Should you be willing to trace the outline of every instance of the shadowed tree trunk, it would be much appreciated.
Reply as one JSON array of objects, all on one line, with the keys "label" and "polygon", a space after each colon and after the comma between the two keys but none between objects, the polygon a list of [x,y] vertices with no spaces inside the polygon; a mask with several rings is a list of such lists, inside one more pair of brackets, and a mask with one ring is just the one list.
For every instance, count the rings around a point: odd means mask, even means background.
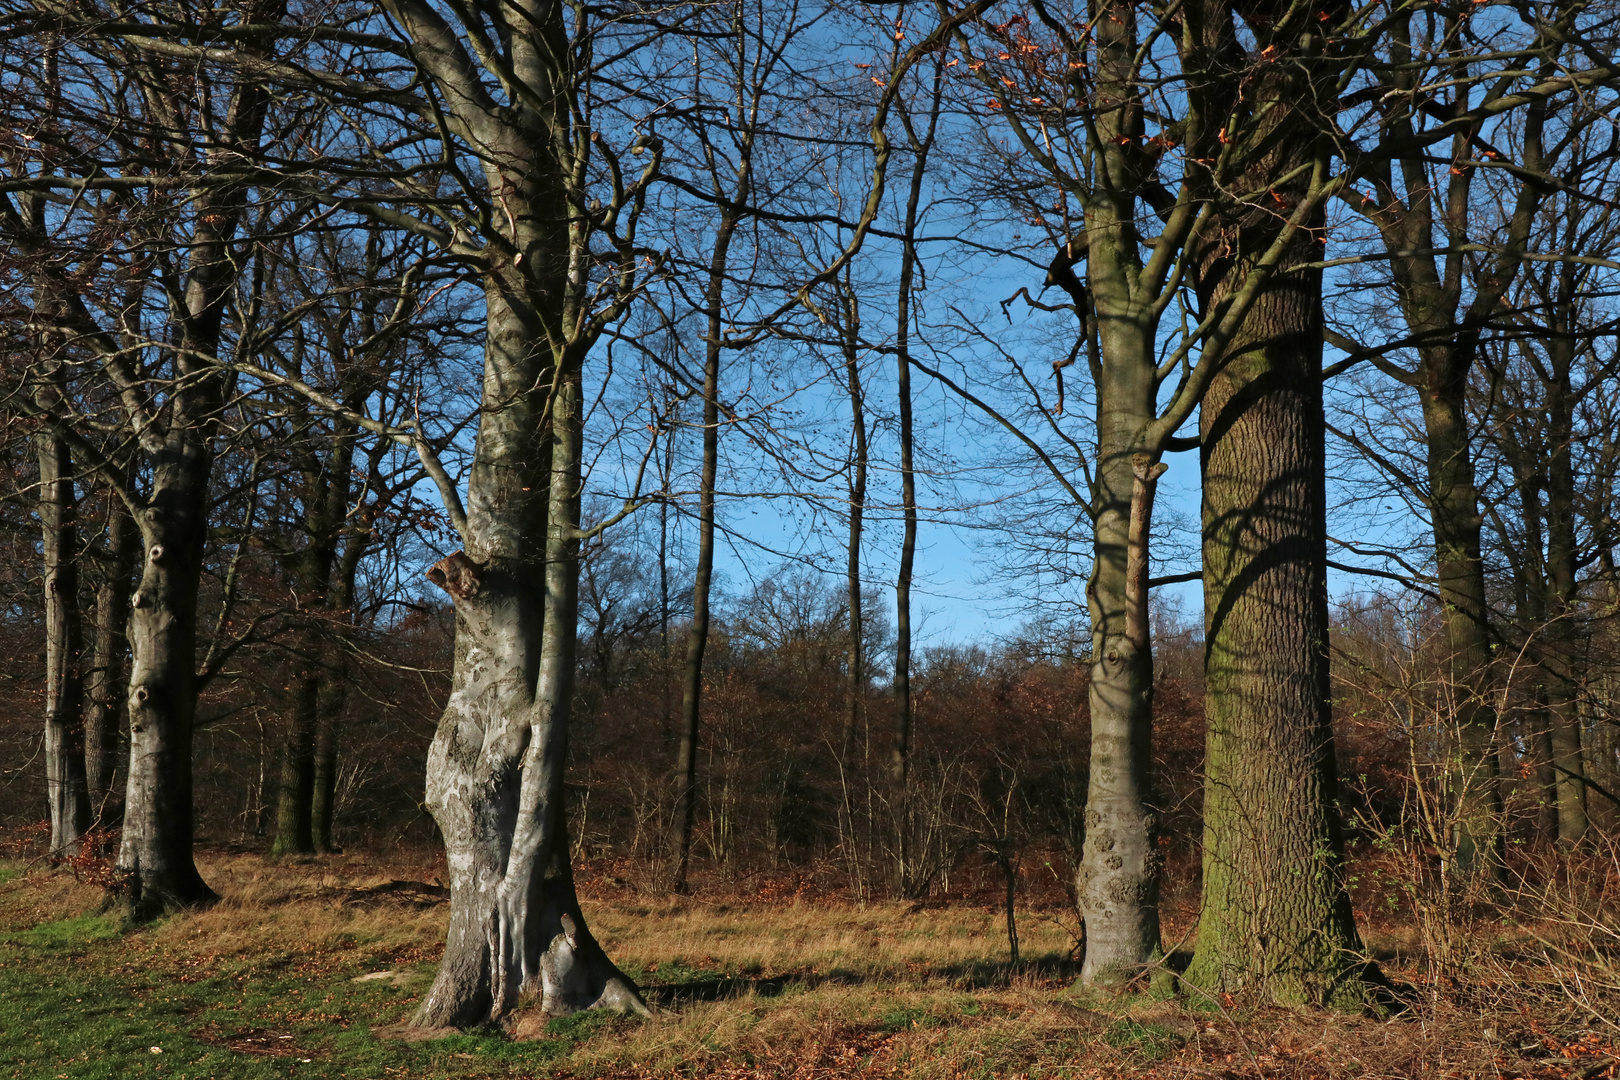
[{"label": "shadowed tree trunk", "polygon": [[[42,531],[45,641],[45,708],[44,755],[52,858],[77,856],[82,838],[92,822],[92,808],[86,770],[82,708],[83,684],[79,668],[82,639],[79,599],[77,504],[70,451],[65,439],[46,429],[35,436],[40,482],[38,508]],[[42,409],[52,410],[66,394],[59,367],[53,360],[39,403]]]},{"label": "shadowed tree trunk", "polygon": [[1586,772],[1579,699],[1580,661],[1585,651],[1580,627],[1576,490],[1574,455],[1573,398],[1571,376],[1576,351],[1575,320],[1567,317],[1576,311],[1573,268],[1564,268],[1558,276],[1571,284],[1560,292],[1564,310],[1554,313],[1554,335],[1547,345],[1550,377],[1546,379],[1547,443],[1548,458],[1546,474],[1547,622],[1542,632],[1542,667],[1547,675],[1550,757],[1554,778],[1559,842],[1570,847],[1586,839],[1588,828]]},{"label": "shadowed tree trunk", "polygon": [[[1210,99],[1204,116],[1240,115],[1248,121],[1235,144],[1212,123],[1189,140],[1188,155],[1229,161],[1223,183],[1207,190],[1217,207],[1190,250],[1201,311],[1217,311],[1247,292],[1253,303],[1212,358],[1216,365],[1201,403],[1202,537],[1205,622],[1206,733],[1202,894],[1195,956],[1183,979],[1206,992],[1248,992],[1281,1004],[1361,1009],[1375,1004],[1382,975],[1364,959],[1345,884],[1329,680],[1322,277],[1321,269],[1289,268],[1322,260],[1326,217],[1322,203],[1329,151],[1318,125],[1336,91],[1316,66],[1323,58],[1318,21],[1282,3],[1204,0],[1189,11],[1182,63],[1227,72],[1197,91]],[[1288,58],[1253,68],[1239,38],[1237,16],[1258,34],[1260,56]],[[1255,269],[1268,259],[1277,269],[1262,276]],[[1243,202],[1226,195],[1233,187],[1249,193]]]},{"label": "shadowed tree trunk", "polygon": [[[1345,888],[1329,689],[1320,271],[1281,273],[1259,296],[1204,397],[1201,421],[1202,440],[1207,724],[1203,884],[1196,955],[1185,979],[1209,991],[1253,990],[1281,1004],[1362,1008],[1367,1002],[1366,966]],[[1206,275],[1206,304],[1216,302],[1236,269],[1227,258],[1216,258]],[[1318,257],[1319,247],[1306,243],[1299,254]]]},{"label": "shadowed tree trunk", "polygon": [[[297,675],[291,712],[286,721],[280,767],[275,828],[271,851],[272,856],[311,854],[315,851],[312,829],[312,815],[315,786],[316,730],[321,678],[315,670]],[[311,655],[302,662],[313,666],[314,661]],[[312,636],[309,645],[317,645]]]},{"label": "shadowed tree trunk", "polygon": [[85,752],[93,819],[102,828],[118,826],[122,817],[122,790],[117,781],[123,713],[123,677],[127,646],[125,628],[128,620],[132,573],[138,532],[119,496],[109,493],[107,500],[106,556],[102,579],[96,591],[95,629],[90,667],[86,674]]}]

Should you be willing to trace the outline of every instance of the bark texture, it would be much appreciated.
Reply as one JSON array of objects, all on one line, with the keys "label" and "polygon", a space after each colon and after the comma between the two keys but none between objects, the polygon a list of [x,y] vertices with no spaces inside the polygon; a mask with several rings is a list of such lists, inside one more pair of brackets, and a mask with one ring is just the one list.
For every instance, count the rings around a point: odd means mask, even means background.
[{"label": "bark texture", "polygon": [[[1361,1008],[1367,1003],[1366,965],[1345,889],[1329,692],[1323,412],[1320,381],[1322,328],[1319,272],[1297,271],[1277,277],[1256,301],[1205,395],[1202,408],[1203,536],[1206,623],[1206,772],[1202,902],[1195,959],[1184,978],[1209,991],[1253,990],[1281,1004]],[[1230,281],[1234,268],[1217,260],[1206,281]]]}]

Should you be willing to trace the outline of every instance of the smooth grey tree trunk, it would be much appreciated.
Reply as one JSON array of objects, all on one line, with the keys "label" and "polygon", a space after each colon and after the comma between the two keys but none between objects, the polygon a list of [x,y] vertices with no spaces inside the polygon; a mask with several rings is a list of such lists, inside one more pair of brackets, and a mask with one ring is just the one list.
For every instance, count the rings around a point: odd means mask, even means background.
[{"label": "smooth grey tree trunk", "polygon": [[[597,308],[599,293],[591,280],[593,221],[583,210],[592,132],[575,127],[584,75],[574,67],[585,46],[571,37],[562,4],[510,0],[469,13],[419,0],[383,0],[383,6],[410,42],[417,69],[441,101],[445,121],[480,157],[492,203],[484,238],[486,328],[481,407],[463,514],[454,490],[440,488],[466,548],[437,563],[428,576],[455,601],[457,629],[451,691],[428,756],[426,800],[445,840],[452,905],[445,953],[432,987],[410,1023],[419,1028],[467,1027],[506,1020],[525,986],[538,991],[543,1008],[556,1014],[594,1006],[644,1011],[639,994],[592,940],[577,906],[568,856],[562,788],[576,646],[581,435],[580,372],[584,356],[637,290]],[[526,88],[510,105],[498,105],[485,78]],[[494,52],[471,52],[463,17],[477,20],[476,33]],[[632,285],[638,254],[624,250],[619,285]]]},{"label": "smooth grey tree trunk", "polygon": [[[70,858],[79,854],[81,840],[93,821],[84,750],[82,705],[83,685],[79,668],[82,638],[79,598],[77,507],[70,452],[66,441],[52,431],[41,431],[36,437],[40,489],[38,503],[42,532],[45,636],[46,640],[44,756],[50,825],[50,853],[53,858]],[[54,381],[42,397],[55,400],[64,388]]]},{"label": "smooth grey tree trunk", "polygon": [[192,740],[197,693],[197,594],[202,568],[211,454],[201,433],[190,425],[201,422],[194,412],[190,424],[178,424],[158,457],[149,504],[137,515],[145,550],[128,629],[132,655],[129,694],[130,751],[123,831],[117,866],[124,875],[128,910],[134,919],[151,918],[166,910],[208,902],[215,898],[198,873],[193,857]]},{"label": "smooth grey tree trunk", "polygon": [[[565,829],[563,789],[576,648],[580,455],[578,369],[548,404],[526,311],[509,303],[510,293],[497,280],[486,290],[489,332],[486,353],[485,403],[468,493],[468,539],[475,548],[440,561],[428,575],[455,601],[457,621],[455,663],[451,694],[429,754],[426,799],[445,839],[451,890],[451,912],[446,951],[434,984],[411,1022],[420,1028],[461,1028],[502,1021],[514,1010],[523,989],[539,991],[543,1010],[556,1015],[592,1007],[645,1011],[639,993],[590,936],[575,896]],[[536,559],[532,540],[544,536],[543,558]]]}]

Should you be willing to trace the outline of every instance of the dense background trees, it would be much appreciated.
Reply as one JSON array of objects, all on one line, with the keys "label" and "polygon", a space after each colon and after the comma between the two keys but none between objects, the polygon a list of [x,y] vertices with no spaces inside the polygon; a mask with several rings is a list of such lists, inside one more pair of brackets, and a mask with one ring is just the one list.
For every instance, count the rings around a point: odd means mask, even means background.
[{"label": "dense background trees", "polygon": [[[1418,834],[1438,852],[1443,893],[1476,897],[1527,871],[1526,851],[1570,859],[1619,820],[1615,671],[1614,26],[1607,8],[1557,3],[1501,8],[995,3],[881,10],[827,4],[277,3],[124,6],[11,2],[0,57],[0,307],[5,345],[6,575],[6,820],[49,819],[51,858],[94,858],[117,831],[117,893],[138,918],[210,898],[191,861],[193,835],[303,856],[355,844],[444,843],[452,898],[450,949],[416,1023],[432,1028],[501,1018],[532,985],[551,1011],[640,1001],[590,935],[571,878],[576,858],[609,859],[652,889],[687,890],[692,876],[791,867],[853,890],[924,898],[977,869],[1003,882],[1010,948],[1019,882],[1057,882],[1085,922],[1085,980],[1113,984],[1161,970],[1160,885],[1203,896],[1191,986],[1310,1003],[1372,1002],[1381,979],[1361,954],[1347,890],[1346,842]],[[918,583],[973,578],[1004,597],[995,636],[916,626]],[[1161,458],[1198,449],[1201,530],[1194,542],[1188,481]],[[984,569],[958,574],[928,548],[964,534]],[[1201,579],[1202,621],[1149,592]]]}]

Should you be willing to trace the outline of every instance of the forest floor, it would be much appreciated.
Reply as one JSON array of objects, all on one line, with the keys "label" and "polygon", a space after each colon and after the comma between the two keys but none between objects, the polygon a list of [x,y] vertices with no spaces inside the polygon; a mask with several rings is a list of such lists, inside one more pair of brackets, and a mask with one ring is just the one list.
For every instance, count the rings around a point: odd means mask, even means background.
[{"label": "forest floor", "polygon": [[1407,1011],[1389,1021],[1214,1002],[1086,995],[1075,987],[1073,920],[1060,909],[1019,911],[1024,963],[1010,966],[1002,912],[982,899],[922,904],[850,902],[814,894],[794,878],[758,878],[678,899],[653,897],[594,865],[581,872],[583,903],[594,932],[658,1010],[650,1021],[588,1013],[560,1020],[524,1016],[516,1034],[469,1034],[415,1044],[379,1036],[376,1030],[404,1020],[430,981],[448,911],[432,857],[380,859],[346,854],[305,862],[268,863],[257,855],[211,852],[200,858],[204,876],[223,896],[219,905],[131,930],[98,913],[101,895],[95,883],[19,861],[0,863],[0,1076],[27,1080],[129,1078],[405,1077],[800,1078],[1161,1077],[1165,1078],[1478,1077],[1591,1080],[1620,1074],[1620,1033],[1565,970],[1536,959],[1536,929],[1497,925],[1469,939],[1491,955],[1467,987],[1428,978],[1408,926],[1365,926],[1369,946],[1392,976],[1411,987]]}]

